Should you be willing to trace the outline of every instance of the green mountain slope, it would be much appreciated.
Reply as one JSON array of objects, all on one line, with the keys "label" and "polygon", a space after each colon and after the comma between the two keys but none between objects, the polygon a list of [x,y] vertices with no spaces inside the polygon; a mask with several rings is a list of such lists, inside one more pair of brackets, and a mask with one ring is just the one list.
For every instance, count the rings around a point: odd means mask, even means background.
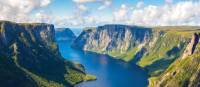
[{"label": "green mountain slope", "polygon": [[[5,86],[6,87],[14,87],[10,84],[15,84],[15,83],[19,84],[14,86],[16,87],[70,87],[77,83],[81,82],[85,80],[84,78],[87,76],[82,65],[73,63],[73,62],[65,60],[66,59],[62,58],[58,50],[57,44],[55,42],[55,33],[54,26],[49,24],[41,23],[33,23],[31,24],[27,23],[23,23],[19,24],[11,22],[5,21],[1,21],[0,24],[0,45],[1,43],[0,50],[0,56],[1,60],[3,60],[0,67],[1,67],[0,72],[5,72],[0,76],[1,80],[3,80],[0,84]],[[82,76],[82,78],[76,78],[80,76]],[[70,72],[71,70],[76,71],[74,72]],[[73,74],[71,73],[75,74],[77,75],[71,75]],[[70,80],[73,78],[75,80]],[[5,78],[10,78],[10,81],[9,79]],[[5,67],[8,66],[10,67]]]},{"label": "green mountain slope", "polygon": [[[199,54],[200,50],[200,46],[199,39],[200,35],[199,34],[197,35],[196,33],[196,38],[194,35],[189,45],[188,45],[186,50],[185,50],[183,55],[168,67],[166,71],[159,76],[150,78],[150,83],[149,87],[164,87],[162,86],[169,87],[199,87],[200,79],[199,81],[200,71],[200,56]],[[195,38],[197,39],[194,39]]]},{"label": "green mountain slope", "polygon": [[[104,26],[100,26],[96,28],[92,29],[85,29],[80,35],[74,42],[73,47],[84,50],[89,51],[100,53],[107,54],[114,57],[114,58],[123,60],[127,62],[133,61],[139,66],[147,71],[152,78],[150,80],[150,87],[161,87],[165,86],[174,87],[182,87],[188,83],[185,79],[191,78],[196,79],[194,82],[197,81],[198,83],[198,74],[195,74],[198,69],[198,61],[196,61],[195,65],[191,64],[193,61],[189,60],[199,56],[189,56],[193,58],[187,60],[180,60],[181,57],[191,55],[185,52],[188,48],[188,46],[193,38],[195,33],[200,32],[200,27],[196,26],[166,26],[146,28],[142,27],[123,25],[106,25]],[[180,75],[177,74],[177,77],[173,78],[173,76],[163,76],[170,70],[176,66],[177,68],[172,69],[174,70],[178,69],[183,69],[184,70]],[[186,72],[182,67],[187,67]],[[161,81],[161,85],[158,84],[159,81]],[[162,81],[163,78],[166,81]],[[180,63],[181,66],[179,66],[179,61]],[[183,78],[184,74],[186,76]],[[168,80],[170,81],[168,85]],[[186,63],[190,62],[189,64],[188,64]]]}]

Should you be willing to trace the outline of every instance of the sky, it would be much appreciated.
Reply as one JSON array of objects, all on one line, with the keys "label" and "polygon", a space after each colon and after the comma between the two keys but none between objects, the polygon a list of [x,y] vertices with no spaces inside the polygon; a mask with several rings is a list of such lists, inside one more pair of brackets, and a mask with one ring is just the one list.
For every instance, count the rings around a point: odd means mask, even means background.
[{"label": "sky", "polygon": [[86,27],[103,25],[108,24],[124,24],[128,25],[149,26],[170,26],[183,25],[196,26],[200,26],[200,0],[0,0],[0,20],[5,20],[17,22],[43,22],[53,24],[57,27]]}]

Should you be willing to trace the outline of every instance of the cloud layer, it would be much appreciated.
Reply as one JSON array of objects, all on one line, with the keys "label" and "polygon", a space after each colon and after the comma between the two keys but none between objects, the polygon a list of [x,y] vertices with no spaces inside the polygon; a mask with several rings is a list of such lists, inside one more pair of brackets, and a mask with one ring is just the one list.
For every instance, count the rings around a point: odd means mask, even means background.
[{"label": "cloud layer", "polygon": [[38,9],[44,7],[45,7],[51,3],[51,1],[49,0],[0,0],[0,19],[3,20],[21,21],[25,21],[28,20],[29,16],[30,18],[30,14],[33,10]]},{"label": "cloud layer", "polygon": [[[7,20],[19,22],[43,22],[52,23],[58,26],[58,27],[73,26],[96,26],[109,23],[117,23],[133,25],[150,26],[154,26],[171,25],[169,26],[178,25],[199,25],[200,27],[200,11],[199,7],[200,5],[200,1],[198,0],[189,0],[177,2],[176,3],[171,0],[165,0],[165,4],[161,5],[156,5],[146,4],[141,0],[139,0],[137,4],[135,5],[122,4],[119,6],[113,9],[111,7],[115,0],[72,0],[74,3],[75,8],[75,12],[71,15],[62,16],[58,16],[48,15],[51,14],[45,11],[40,11],[33,14],[32,12],[39,9],[47,7],[53,1],[49,0],[0,0],[0,20]],[[98,14],[107,9],[111,9],[110,15],[98,15]],[[95,8],[95,9],[87,5],[88,3],[93,4],[98,3],[99,7]],[[90,13],[92,12],[97,12],[95,13]]]},{"label": "cloud layer", "polygon": [[[200,2],[184,1],[185,2],[180,2],[176,4],[166,4],[162,6],[158,6],[152,5],[146,6],[142,8],[136,8],[132,10],[130,15],[125,15],[129,17],[131,18],[128,20],[127,20],[129,24],[142,25],[158,26],[161,25],[200,25],[200,12],[199,5],[200,7]],[[168,1],[169,3],[169,0]]]}]

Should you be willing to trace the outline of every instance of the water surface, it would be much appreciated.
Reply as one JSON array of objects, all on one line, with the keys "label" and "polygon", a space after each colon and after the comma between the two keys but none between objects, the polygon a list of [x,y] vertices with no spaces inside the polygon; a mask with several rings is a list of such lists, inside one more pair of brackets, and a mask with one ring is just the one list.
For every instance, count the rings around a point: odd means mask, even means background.
[{"label": "water surface", "polygon": [[61,53],[63,57],[69,60],[76,61],[74,62],[79,62],[85,66],[86,72],[97,76],[97,80],[95,81],[84,82],[77,85],[75,86],[78,87],[146,87],[148,84],[147,77],[148,79],[147,73],[140,68],[136,65],[132,63],[126,63],[119,60],[116,60],[106,55],[103,55],[90,52],[84,52],[79,50],[73,49],[70,46],[71,42],[69,41],[58,41],[59,48]]}]

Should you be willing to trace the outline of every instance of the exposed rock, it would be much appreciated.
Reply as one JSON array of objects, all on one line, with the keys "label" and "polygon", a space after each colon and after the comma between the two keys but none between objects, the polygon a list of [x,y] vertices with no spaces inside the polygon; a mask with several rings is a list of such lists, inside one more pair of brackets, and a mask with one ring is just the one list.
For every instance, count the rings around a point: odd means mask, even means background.
[{"label": "exposed rock", "polygon": [[[154,36],[152,33],[153,31],[149,28],[139,27],[135,26],[119,25],[107,25],[103,26],[100,26],[95,29],[88,29],[83,31],[77,39],[73,42],[72,47],[88,51],[93,51],[101,53],[105,53],[110,55],[113,56],[115,56],[111,54],[123,54],[130,50],[131,49],[138,46],[139,47],[138,50],[140,49],[149,42]],[[143,44],[145,45],[142,45]]]},{"label": "exposed rock", "polygon": [[171,64],[166,70],[166,71],[159,76],[151,78],[150,77],[150,82],[149,87],[199,87],[200,85],[200,78],[199,80],[200,74],[200,58],[199,51],[200,53],[199,44],[199,35],[198,33],[194,33],[190,42],[182,55],[184,55],[179,59],[178,59]]},{"label": "exposed rock", "polygon": [[197,45],[199,41],[199,36],[200,38],[199,34],[195,33],[194,33],[192,37],[191,41],[186,48],[186,49],[183,54],[182,59],[186,58],[188,56],[192,55],[194,53],[196,46]]},{"label": "exposed rock", "polygon": [[[5,83],[1,83],[0,82],[1,86],[10,87],[14,86],[17,87],[50,87],[48,86],[57,87],[61,87],[65,86],[70,87],[75,84],[71,84],[72,81],[79,82],[84,81],[84,79],[73,79],[74,77],[69,75],[72,73],[69,71],[73,70],[75,75],[80,75],[84,78],[86,75],[84,71],[84,68],[80,66],[78,68],[77,64],[71,62],[64,59],[60,54],[57,45],[55,41],[55,33],[54,26],[50,24],[40,23],[20,23],[20,24],[7,21],[0,21],[0,55],[0,60],[2,60],[0,64],[0,70],[1,74],[0,77],[0,81]],[[74,80],[69,82],[69,81],[67,77],[65,76],[69,76],[69,77]],[[5,67],[8,66],[10,67]],[[12,71],[15,70],[17,71]],[[14,72],[16,73],[11,73]],[[17,76],[20,75],[22,76]]]}]

